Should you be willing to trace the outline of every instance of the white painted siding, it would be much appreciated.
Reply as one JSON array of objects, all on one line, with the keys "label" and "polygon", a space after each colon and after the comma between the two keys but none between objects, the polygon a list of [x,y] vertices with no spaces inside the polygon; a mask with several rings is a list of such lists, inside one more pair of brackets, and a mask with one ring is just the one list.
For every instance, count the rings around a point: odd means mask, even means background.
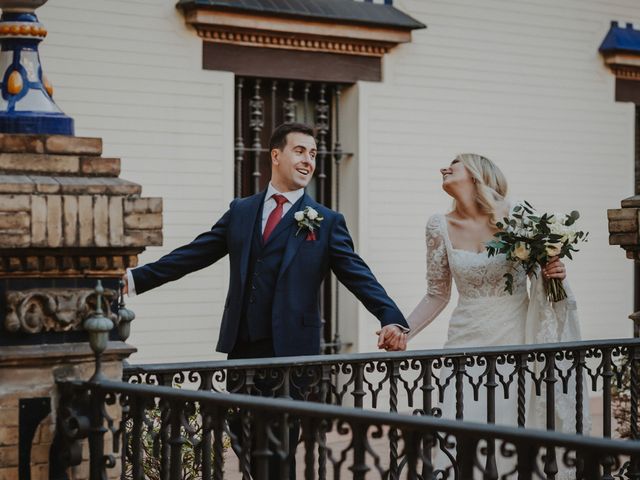
[{"label": "white painted siding", "polygon": [[[584,338],[628,337],[632,330],[627,315],[632,311],[632,265],[620,248],[608,246],[606,208],[617,208],[621,199],[633,194],[633,106],[614,102],[614,76],[604,67],[597,50],[612,20],[640,22],[640,5],[636,0],[604,1],[554,1],[514,2],[507,0],[396,0],[393,4],[429,26],[427,30],[414,32],[413,43],[397,47],[385,59],[384,82],[359,84],[360,106],[368,112],[360,117],[359,135],[366,146],[366,161],[361,158],[361,186],[367,189],[359,222],[361,252],[407,315],[425,291],[424,230],[426,219],[433,213],[447,211],[451,201],[440,187],[439,168],[448,164],[458,152],[479,152],[496,161],[509,179],[511,198],[525,198],[541,209],[564,211],[578,208],[583,216],[579,225],[591,233],[590,241],[569,265],[569,279],[577,297]],[[413,341],[412,348],[438,348],[444,341],[454,298],[446,311]],[[360,350],[373,350],[375,346],[368,318],[361,319]]]},{"label": "white painted siding", "polygon": [[[50,32],[41,49],[43,68],[54,85],[56,102],[76,121],[76,135],[104,137],[104,156],[122,157],[122,178],[143,184],[143,196],[161,196],[164,201],[164,246],[149,248],[139,259],[142,263],[154,260],[209,228],[224,211],[232,197],[233,121],[233,74],[202,71],[202,42],[193,31],[186,27],[182,16],[175,8],[175,0],[54,0],[37,12]],[[222,263],[129,301],[129,305],[137,314],[130,343],[139,349],[132,359],[137,362],[212,359],[226,289],[227,265]]]},{"label": "white painted siding", "polygon": [[[581,226],[591,232],[591,240],[569,266],[570,280],[577,296],[586,339],[629,335],[631,330],[632,266],[620,249],[607,245],[606,209],[617,207],[621,199],[632,194],[633,112],[631,105],[614,103],[614,77],[603,65],[597,50],[611,19],[640,22],[640,4],[635,0],[536,0],[524,3],[505,0],[394,0],[396,6],[429,26],[414,33],[413,43],[396,48],[385,58],[383,83],[360,83],[345,92],[344,144],[357,155],[344,163],[343,206],[361,254],[407,315],[425,291],[424,228],[428,215],[446,210],[450,201],[440,189],[439,167],[446,165],[457,152],[475,151],[493,158],[508,176],[512,198],[525,198],[544,209],[582,211]],[[105,155],[123,158],[123,178],[143,184],[143,195],[164,197],[165,245],[142,254],[140,262],[152,261],[208,228],[223,212],[232,196],[233,142],[233,74],[202,70],[202,43],[175,8],[175,0],[52,0],[38,12],[50,33],[42,47],[44,69],[56,88],[56,100],[65,112],[75,118],[77,135],[104,137]],[[130,342],[140,349],[133,361],[174,361],[213,358],[227,280],[227,263],[220,264],[129,301],[137,315]],[[375,350],[375,321],[348,296],[343,301],[343,338],[355,341],[355,350]],[[442,346],[451,307],[411,344],[413,348]]]}]

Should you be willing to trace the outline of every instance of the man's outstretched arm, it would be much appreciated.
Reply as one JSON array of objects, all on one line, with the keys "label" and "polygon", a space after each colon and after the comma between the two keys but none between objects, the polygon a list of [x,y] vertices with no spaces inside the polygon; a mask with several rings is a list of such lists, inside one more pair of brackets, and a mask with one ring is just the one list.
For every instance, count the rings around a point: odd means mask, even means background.
[{"label": "man's outstretched arm", "polygon": [[[180,278],[187,274],[204,268],[214,263],[228,253],[227,238],[227,230],[231,211],[227,211],[219,221],[214,225],[210,231],[202,233],[190,243],[174,250],[157,261],[130,270],[124,275],[125,293],[134,294],[140,294],[166,283]],[[132,279],[134,284],[129,284]]]}]

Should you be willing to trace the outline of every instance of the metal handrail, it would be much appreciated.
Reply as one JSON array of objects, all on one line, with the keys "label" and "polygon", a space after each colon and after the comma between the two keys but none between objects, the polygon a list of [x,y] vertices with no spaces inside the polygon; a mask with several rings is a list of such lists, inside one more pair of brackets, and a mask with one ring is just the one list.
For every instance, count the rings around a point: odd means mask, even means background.
[{"label": "metal handrail", "polygon": [[500,425],[488,425],[476,422],[463,422],[427,416],[402,414],[323,404],[312,403],[280,398],[261,397],[239,394],[224,394],[216,392],[178,389],[164,386],[132,384],[125,382],[104,380],[97,383],[87,382],[69,382],[74,389],[133,395],[148,398],[160,397],[168,401],[198,402],[215,404],[226,408],[255,409],[280,413],[285,411],[292,416],[318,418],[329,416],[336,419],[358,423],[383,424],[399,428],[409,428],[421,430],[447,431],[454,433],[479,435],[491,438],[501,438],[512,441],[522,441],[543,444],[562,445],[573,448],[585,446],[591,449],[599,449],[604,452],[629,455],[640,454],[640,442],[624,442],[620,440],[581,436],[535,429],[525,429]]},{"label": "metal handrail", "polygon": [[[413,351],[327,355],[127,366],[124,370],[124,378],[131,382],[278,397],[286,397],[343,405],[351,403],[358,408],[378,408],[383,400],[388,402],[388,410],[394,411],[417,408],[430,415],[495,423],[502,408],[515,408],[515,423],[519,426],[545,427],[549,430],[575,431],[579,434],[589,433],[591,420],[589,409],[593,401],[602,403],[601,433],[603,437],[613,437],[613,406],[630,420],[623,425],[617,424],[617,435],[640,440],[637,404],[640,400],[640,339],[615,339],[543,344]],[[595,400],[589,401],[589,391],[602,394]],[[555,414],[565,411],[562,418]]]},{"label": "metal handrail", "polygon": [[[194,462],[204,478],[225,478],[221,460],[225,435],[230,438],[232,448],[238,454],[240,470],[247,478],[250,473],[258,480],[269,478],[269,462],[275,462],[283,469],[293,468],[297,441],[288,446],[291,429],[301,429],[301,445],[304,449],[305,478],[329,478],[347,467],[355,479],[364,479],[367,471],[377,469],[382,478],[398,478],[406,473],[407,478],[431,478],[438,466],[431,462],[434,452],[448,452],[449,467],[459,478],[468,479],[479,472],[489,479],[506,472],[495,462],[499,457],[517,461],[518,479],[548,478],[561,468],[575,469],[575,478],[590,479],[613,478],[637,478],[640,443],[569,435],[561,433],[441,419],[427,416],[398,414],[301,402],[285,399],[189,390],[105,380],[90,382],[60,382],[63,395],[61,410],[74,413],[63,417],[72,442],[88,436],[90,440],[91,479],[106,478],[106,469],[117,465],[116,461],[104,461],[118,454],[120,445],[137,479],[143,472],[144,457],[152,454],[144,451],[144,434],[154,435],[160,443],[158,450],[166,477],[179,478],[186,461]],[[125,416],[118,427],[117,418],[109,417],[107,405],[112,405],[119,400]],[[382,453],[372,440],[386,437],[396,447]],[[153,410],[160,408],[160,431],[153,431],[155,423],[146,421]],[[327,432],[351,438],[351,442],[327,443]],[[110,429],[114,441],[111,457],[104,436]],[[185,444],[200,450],[195,456],[183,457]],[[234,430],[231,425],[235,417],[240,418],[241,428]],[[391,455],[388,464],[382,465],[381,460],[388,451]],[[351,466],[343,464],[348,455],[352,455]]]},{"label": "metal handrail", "polygon": [[134,374],[147,373],[159,374],[166,373],[176,373],[180,371],[187,370],[194,372],[216,369],[225,369],[229,370],[238,369],[273,367],[296,367],[343,363],[365,363],[371,361],[393,360],[394,361],[461,357],[480,355],[531,354],[562,350],[568,351],[593,348],[610,348],[640,346],[640,338],[625,338],[619,339],[593,340],[539,344],[435,349],[415,350],[392,352],[378,352],[343,354],[317,355],[266,358],[164,363],[134,364],[126,363],[123,371],[125,376],[130,376]]}]

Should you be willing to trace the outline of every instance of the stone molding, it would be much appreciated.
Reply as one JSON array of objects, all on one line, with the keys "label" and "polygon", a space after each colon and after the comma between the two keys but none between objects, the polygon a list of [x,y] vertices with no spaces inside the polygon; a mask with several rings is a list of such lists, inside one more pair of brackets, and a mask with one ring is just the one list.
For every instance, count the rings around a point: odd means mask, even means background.
[{"label": "stone molding", "polygon": [[[43,332],[62,332],[81,329],[82,323],[95,309],[96,293],[94,289],[51,289],[35,289],[19,291],[7,291],[6,296],[7,313],[5,319],[5,329],[10,332],[19,332],[32,334]],[[103,307],[106,316],[116,322],[116,315],[111,312],[110,304],[116,297],[116,291],[105,289]]]},{"label": "stone molding", "polygon": [[74,155],[19,153],[6,153],[0,153],[0,171],[14,175],[46,174],[62,176],[82,176],[86,175],[93,176],[116,177],[120,174],[120,159]]},{"label": "stone molding", "polygon": [[369,42],[331,38],[319,38],[308,35],[297,35],[281,34],[266,32],[258,34],[254,32],[241,30],[235,31],[224,28],[206,27],[200,26],[197,30],[199,36],[205,40],[238,45],[307,51],[321,52],[380,57],[387,53],[394,43]]},{"label": "stone molding", "polygon": [[607,65],[615,76],[620,79],[625,79],[640,80],[640,55],[625,54],[617,53],[605,53],[603,56],[605,64]]},{"label": "stone molding", "polygon": [[214,42],[272,48],[345,54],[352,55],[381,57],[393,47],[401,43],[411,42],[411,29],[323,22],[309,19],[284,18],[271,15],[258,15],[238,12],[214,10],[207,8],[192,8],[184,11],[186,23],[194,27],[201,38]]},{"label": "stone molding", "polygon": [[26,153],[76,155],[91,155],[100,156],[102,153],[102,139],[100,138],[67,136],[63,135],[43,135],[21,134],[0,134],[0,152],[9,153]]},{"label": "stone molding", "polygon": [[76,249],[72,252],[65,249],[46,249],[38,250],[30,249],[0,250],[0,277],[35,277],[42,278],[75,277],[93,277],[97,278],[110,277],[119,277],[128,268],[135,268],[138,263],[137,256],[145,249],[141,247],[136,249],[101,250],[91,250]]},{"label": "stone molding", "polygon": [[[45,361],[49,367],[62,365],[63,369],[54,375],[55,380],[64,380],[70,378],[79,378],[88,379],[94,366],[95,353],[91,349],[87,341],[80,343],[70,343],[35,345],[3,346],[0,350],[0,372],[17,367],[20,368],[41,367]],[[121,341],[109,341],[107,349],[102,355],[103,362],[116,362],[119,370],[113,380],[122,380],[122,360],[136,352],[136,348]],[[78,368],[79,365],[86,365],[88,372],[84,375],[76,375],[66,376],[70,373],[75,374],[74,368]],[[78,364],[69,368],[65,368],[70,363]],[[14,376],[13,379],[23,379]]]},{"label": "stone molding", "polygon": [[[141,195],[141,185],[118,178],[104,177],[57,176],[36,174],[24,175],[7,175],[0,173],[0,194],[18,194],[22,193],[31,194],[78,194],[83,193],[97,195],[108,195],[112,196],[119,195]],[[1,173],[7,171],[0,168]]]}]

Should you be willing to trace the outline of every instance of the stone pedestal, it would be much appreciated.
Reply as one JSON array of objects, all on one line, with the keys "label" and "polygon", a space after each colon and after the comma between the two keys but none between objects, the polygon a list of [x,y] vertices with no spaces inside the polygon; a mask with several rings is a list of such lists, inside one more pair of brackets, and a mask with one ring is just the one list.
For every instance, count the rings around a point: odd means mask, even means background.
[{"label": "stone pedestal", "polygon": [[[640,194],[632,197],[622,200],[620,209],[608,209],[609,231],[610,233],[609,240],[610,245],[618,245],[626,251],[627,258],[634,260],[636,262],[636,266],[640,265]],[[634,337],[640,337],[640,311],[636,311],[628,317],[634,322]],[[634,305],[640,305],[640,292],[635,292]],[[636,271],[636,282],[638,282],[637,277],[637,268]]]},{"label": "stone pedestal", "polygon": [[[55,382],[61,380],[90,378],[94,370],[94,355],[87,343],[66,343],[55,345],[25,345],[0,348],[0,480],[15,480],[27,478],[24,463],[20,466],[20,455],[27,455],[31,480],[49,480],[50,453],[55,433],[58,394]],[[119,381],[122,377],[122,361],[136,350],[122,342],[110,342],[108,349],[103,355],[103,374],[110,379]],[[83,463],[68,470],[69,478],[79,480],[88,478],[88,450],[86,440],[83,446]],[[26,436],[31,438],[30,451],[21,450],[20,442]],[[119,473],[114,469],[109,471],[111,478],[119,478]],[[119,415],[115,413],[114,420],[119,421]]]},{"label": "stone pedestal", "polygon": [[[33,480],[49,478],[49,468],[59,460],[51,451],[59,393],[55,382],[59,380],[88,380],[94,372],[94,356],[82,324],[96,309],[96,284],[99,279],[106,288],[101,308],[105,316],[118,324],[118,283],[127,268],[137,265],[137,256],[147,245],[162,245],[162,203],[160,198],[142,198],[140,185],[119,178],[120,159],[102,157],[102,139],[54,135],[0,134],[0,480],[26,478],[29,471]],[[111,341],[103,357],[103,375],[114,380],[121,379],[123,360],[136,350],[123,343],[115,328],[110,334]],[[84,460],[79,466],[65,469],[70,479],[88,479],[88,465]],[[118,477],[118,469],[112,469],[109,474]]]},{"label": "stone pedestal", "polygon": [[640,195],[639,195],[622,200],[620,209],[608,209],[609,233],[610,231],[609,241],[610,245],[618,245],[626,251],[627,258],[640,262]]}]

